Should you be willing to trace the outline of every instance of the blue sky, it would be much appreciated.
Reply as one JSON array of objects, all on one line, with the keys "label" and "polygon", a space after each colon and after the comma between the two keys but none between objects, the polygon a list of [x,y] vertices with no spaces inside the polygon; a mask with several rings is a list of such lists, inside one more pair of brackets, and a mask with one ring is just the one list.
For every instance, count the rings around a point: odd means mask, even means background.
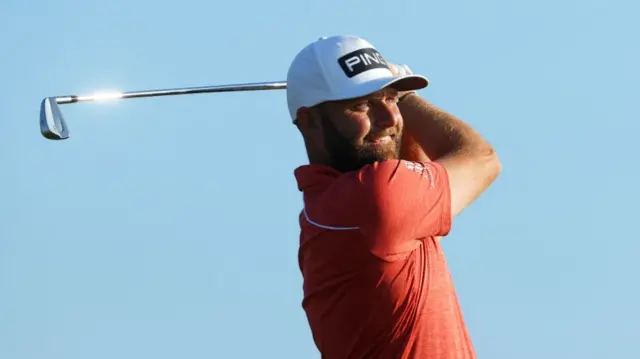
[{"label": "blue sky", "polygon": [[0,359],[318,358],[301,305],[301,277],[297,266],[298,214],[302,204],[292,171],[307,161],[300,135],[289,122],[284,91],[197,95],[69,105],[61,107],[71,128],[71,139],[55,143],[40,136],[38,126],[39,103],[43,97],[108,90],[134,90],[284,80],[290,60],[302,46],[322,35],[353,34],[367,38],[392,62],[405,63],[432,81],[420,94],[471,123],[494,144],[502,158],[504,172],[491,189],[457,219],[445,248],[472,338],[480,358],[638,358],[640,333],[639,244],[636,203],[640,200],[637,137],[640,130],[638,21],[639,3],[628,1],[458,1],[436,2],[329,1],[211,2],[191,0],[173,2],[113,0],[109,2],[4,0],[0,5],[0,38],[5,48],[0,59],[0,128],[4,134],[0,144]]}]

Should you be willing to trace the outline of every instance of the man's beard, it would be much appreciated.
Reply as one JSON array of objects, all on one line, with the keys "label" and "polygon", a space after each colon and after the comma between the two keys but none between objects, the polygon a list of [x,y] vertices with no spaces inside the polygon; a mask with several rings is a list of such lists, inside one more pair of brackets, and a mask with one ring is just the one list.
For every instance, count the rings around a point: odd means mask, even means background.
[{"label": "man's beard", "polygon": [[[401,133],[396,133],[392,139],[393,143],[389,146],[380,148],[361,146],[356,146],[348,139],[341,135],[337,129],[329,119],[325,117],[322,121],[324,137],[324,144],[329,156],[330,166],[343,173],[360,169],[364,166],[379,161],[400,158],[401,144]],[[366,138],[374,134],[369,134]]]}]

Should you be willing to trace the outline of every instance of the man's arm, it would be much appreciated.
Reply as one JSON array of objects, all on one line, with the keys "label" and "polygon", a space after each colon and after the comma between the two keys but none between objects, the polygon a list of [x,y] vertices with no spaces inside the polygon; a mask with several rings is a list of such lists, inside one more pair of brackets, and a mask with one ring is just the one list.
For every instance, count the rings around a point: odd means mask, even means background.
[{"label": "man's arm", "polygon": [[451,214],[453,218],[479,197],[493,182],[501,171],[501,164],[494,148],[471,127],[460,119],[435,106],[414,93],[404,94],[399,105],[404,121],[404,129],[405,135],[408,139],[403,149],[403,154],[410,160],[417,160],[421,161],[430,160],[440,163],[447,171],[451,193]]}]

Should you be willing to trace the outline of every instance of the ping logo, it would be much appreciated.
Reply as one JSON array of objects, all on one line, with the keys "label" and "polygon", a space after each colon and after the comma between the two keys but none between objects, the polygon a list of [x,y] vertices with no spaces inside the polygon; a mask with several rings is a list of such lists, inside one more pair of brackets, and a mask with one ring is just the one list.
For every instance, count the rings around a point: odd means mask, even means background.
[{"label": "ping logo", "polygon": [[372,48],[363,48],[347,54],[339,58],[338,62],[348,78],[351,78],[366,71],[378,68],[389,68],[384,58],[379,52]]}]

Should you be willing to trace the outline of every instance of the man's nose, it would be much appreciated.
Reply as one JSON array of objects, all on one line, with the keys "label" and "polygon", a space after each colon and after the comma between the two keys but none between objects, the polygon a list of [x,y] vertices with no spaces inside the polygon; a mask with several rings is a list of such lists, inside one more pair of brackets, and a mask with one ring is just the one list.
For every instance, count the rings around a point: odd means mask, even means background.
[{"label": "man's nose", "polygon": [[384,129],[393,127],[397,126],[399,121],[400,115],[400,111],[394,103],[390,103],[382,101],[374,106],[371,116],[372,118],[372,123],[376,128],[380,129]]}]

